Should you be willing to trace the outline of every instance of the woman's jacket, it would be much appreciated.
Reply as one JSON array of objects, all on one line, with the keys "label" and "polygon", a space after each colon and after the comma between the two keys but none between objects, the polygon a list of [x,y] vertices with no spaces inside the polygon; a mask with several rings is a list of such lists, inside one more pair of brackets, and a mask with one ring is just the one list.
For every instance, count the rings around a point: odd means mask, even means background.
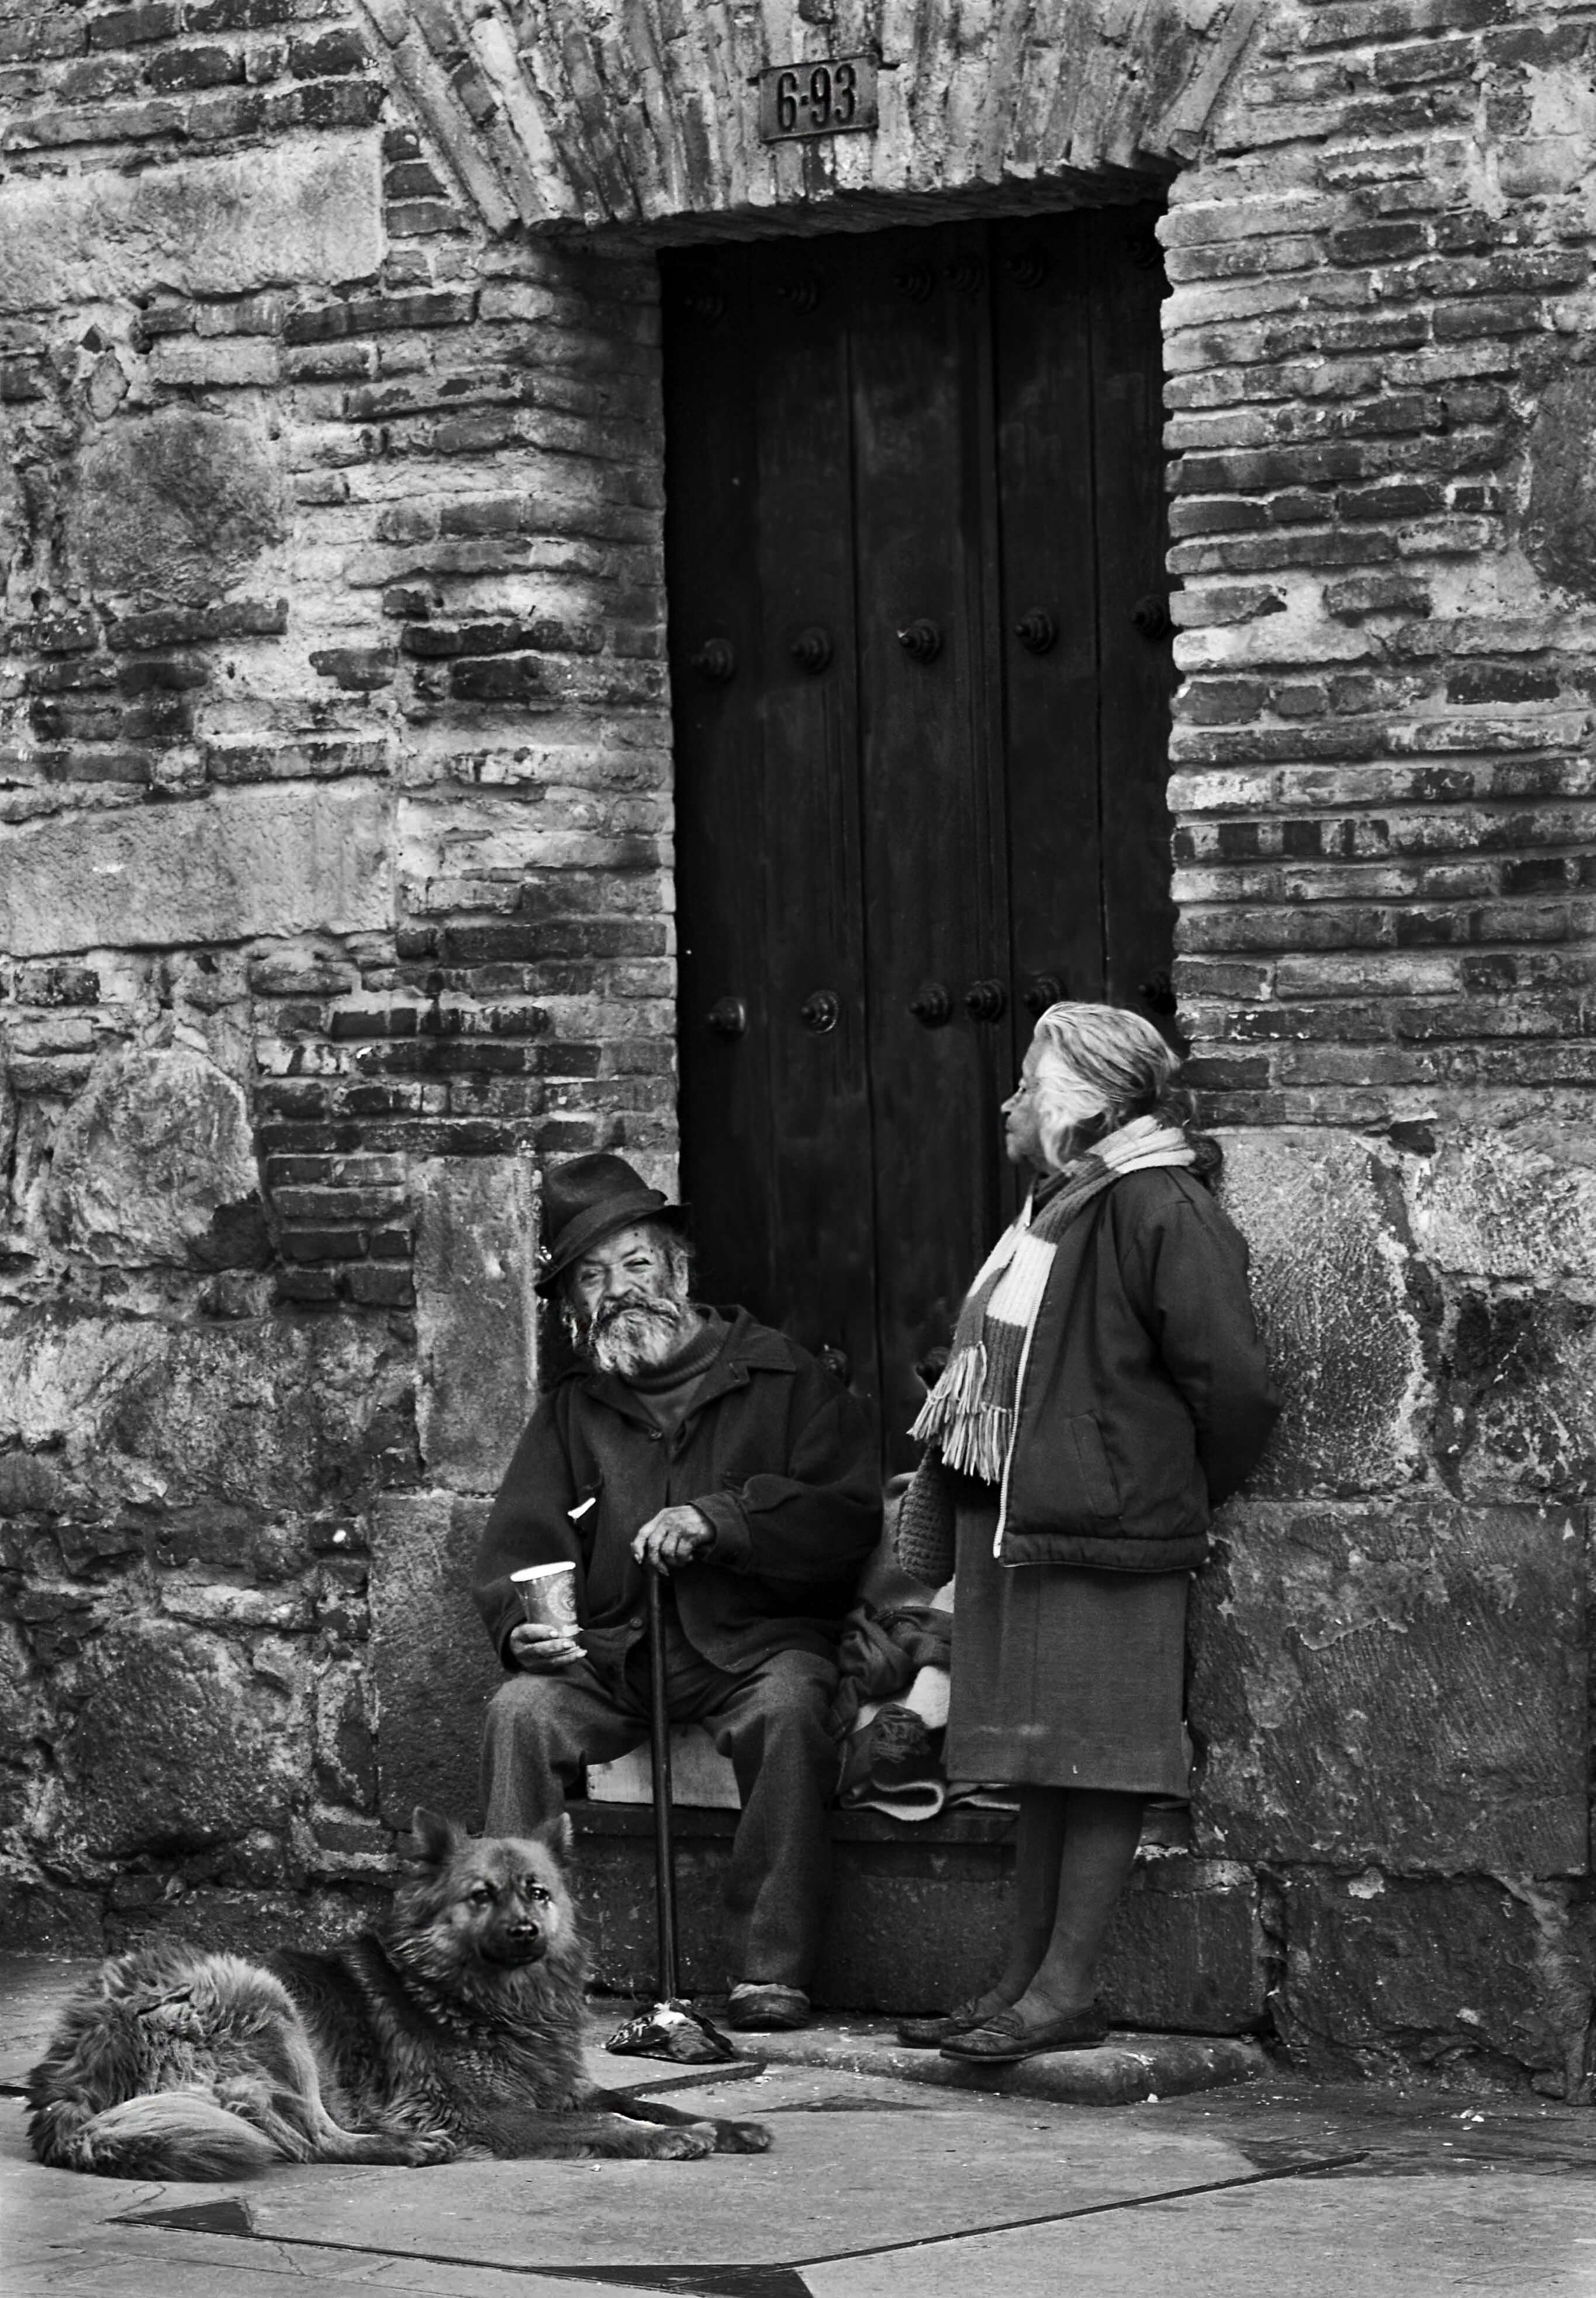
[{"label": "woman's jacket", "polygon": [[1056,1563],[1140,1573],[1195,1567],[1206,1556],[1210,1512],[1241,1484],[1260,1457],[1278,1409],[1248,1294],[1246,1244],[1204,1186],[1179,1167],[1126,1174],[1064,1229],[1020,1370],[1014,1433],[1003,1483],[995,1552],[1003,1564]]}]

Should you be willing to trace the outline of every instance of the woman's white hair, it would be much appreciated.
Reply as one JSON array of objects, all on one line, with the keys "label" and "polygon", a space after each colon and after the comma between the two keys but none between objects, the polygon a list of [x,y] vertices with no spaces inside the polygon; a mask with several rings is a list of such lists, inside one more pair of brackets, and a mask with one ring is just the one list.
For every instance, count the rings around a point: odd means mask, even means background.
[{"label": "woman's white hair", "polygon": [[[1032,1039],[1034,1087],[1042,1151],[1049,1170],[1057,1170],[1074,1154],[1135,1118],[1154,1112],[1171,1099],[1180,1061],[1154,1026],[1135,1012],[1104,1004],[1062,1002],[1046,1008],[1037,1021]],[[1081,1087],[1097,1101],[1097,1113],[1082,1124]],[[1183,1107],[1167,1111],[1171,1121],[1182,1122],[1189,1113]]]}]

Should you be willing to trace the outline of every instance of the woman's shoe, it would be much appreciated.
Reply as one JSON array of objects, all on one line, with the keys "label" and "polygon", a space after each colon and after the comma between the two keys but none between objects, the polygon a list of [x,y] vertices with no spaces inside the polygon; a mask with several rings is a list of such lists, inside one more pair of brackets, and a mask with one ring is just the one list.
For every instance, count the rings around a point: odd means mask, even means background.
[{"label": "woman's shoe", "polygon": [[1096,2002],[1047,2021],[1027,2020],[1014,2006],[995,2013],[973,2028],[956,2033],[940,2046],[942,2055],[965,2062],[989,2064],[1012,2063],[1049,2052],[1095,2047],[1105,2039],[1109,2025],[1100,2005]]},{"label": "woman's shoe", "polygon": [[938,2049],[949,2039],[980,2027],[993,2014],[980,2010],[978,1998],[971,1998],[947,2013],[898,2021],[896,2030],[899,2042],[913,2049]]}]

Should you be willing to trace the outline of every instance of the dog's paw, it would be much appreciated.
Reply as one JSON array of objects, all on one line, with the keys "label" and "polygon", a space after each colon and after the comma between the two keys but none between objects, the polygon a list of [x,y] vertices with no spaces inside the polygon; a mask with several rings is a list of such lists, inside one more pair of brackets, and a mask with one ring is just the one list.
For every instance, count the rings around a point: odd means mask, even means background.
[{"label": "dog's paw", "polygon": [[403,2151],[403,2160],[411,2167],[427,2167],[455,2161],[460,2151],[458,2142],[451,2135],[442,2129],[433,2129],[407,2136],[400,2142]]},{"label": "dog's paw", "polygon": [[716,2126],[710,2122],[699,2122],[656,2130],[649,2134],[650,2142],[644,2150],[651,2160],[693,2160],[706,2157],[715,2151],[717,2141]]},{"label": "dog's paw", "polygon": [[732,2153],[756,2153],[768,2151],[773,2143],[773,2135],[766,2126],[757,2122],[719,2120],[715,2123],[716,2152]]}]

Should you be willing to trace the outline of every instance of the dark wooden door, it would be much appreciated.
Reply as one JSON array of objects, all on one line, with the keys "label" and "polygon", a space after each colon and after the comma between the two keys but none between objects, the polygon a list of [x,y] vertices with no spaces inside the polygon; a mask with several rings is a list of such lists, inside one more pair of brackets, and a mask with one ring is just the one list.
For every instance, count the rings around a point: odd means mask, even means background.
[{"label": "dark wooden door", "polygon": [[706,1289],[848,1359],[855,1386],[879,1407],[888,1457],[897,1464],[919,1395],[913,1364],[947,1336],[963,1287],[1014,1201],[997,1119],[1038,1007],[1054,995],[1129,1003],[1164,1018],[1171,927],[1164,787],[1169,693],[1157,252],[1151,210],[1126,210],[679,252],[665,258],[668,594],[675,732],[683,1189],[694,1205]]}]

